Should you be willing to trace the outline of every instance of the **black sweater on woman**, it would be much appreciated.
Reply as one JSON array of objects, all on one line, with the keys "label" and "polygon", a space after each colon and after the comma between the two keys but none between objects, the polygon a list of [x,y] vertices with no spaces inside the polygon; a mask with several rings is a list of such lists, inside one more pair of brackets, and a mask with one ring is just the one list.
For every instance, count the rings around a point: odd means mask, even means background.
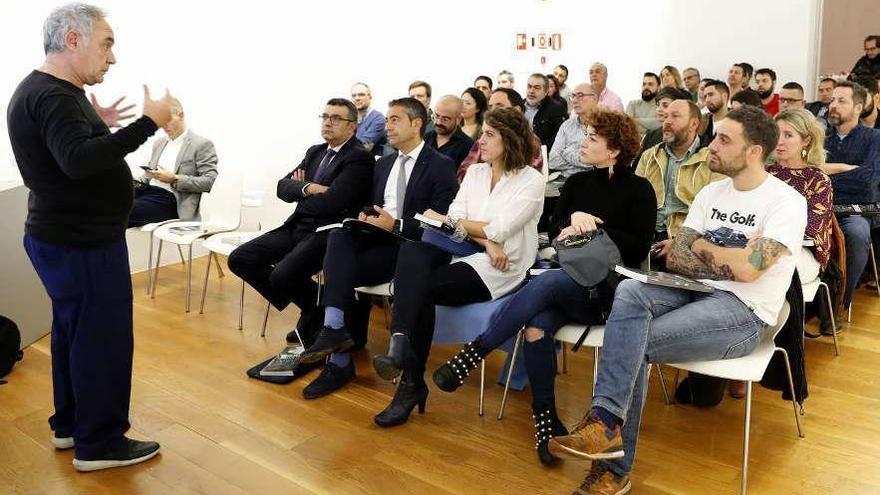
[{"label": "black sweater on woman", "polygon": [[616,171],[609,177],[610,167],[577,173],[567,179],[561,190],[550,232],[551,239],[555,238],[563,228],[569,226],[572,213],[580,211],[600,218],[603,222],[600,226],[610,237],[619,248],[625,266],[637,267],[647,256],[652,242],[656,217],[656,196],[650,183],[645,179],[635,175],[628,167],[622,171]]}]

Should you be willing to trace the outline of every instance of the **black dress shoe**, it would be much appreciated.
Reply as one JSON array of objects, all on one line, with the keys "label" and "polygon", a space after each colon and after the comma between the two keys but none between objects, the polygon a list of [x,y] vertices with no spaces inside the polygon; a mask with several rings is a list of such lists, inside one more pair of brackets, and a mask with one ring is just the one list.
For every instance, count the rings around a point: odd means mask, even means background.
[{"label": "black dress shoe", "polygon": [[328,361],[324,366],[319,376],[304,388],[302,394],[304,399],[315,399],[329,394],[341,388],[355,378],[355,367],[352,360],[346,366],[340,367]]},{"label": "black dress shoe", "polygon": [[298,359],[302,363],[310,363],[319,361],[325,358],[329,355],[335,352],[345,352],[352,348],[355,343],[345,328],[337,329],[333,329],[329,327],[323,327],[312,345],[305,349]]},{"label": "black dress shoe", "polygon": [[388,353],[385,355],[376,355],[373,359],[373,366],[378,375],[385,380],[391,380],[399,376],[401,372],[414,358],[408,336],[401,333],[396,333],[391,336]]},{"label": "black dress shoe", "polygon": [[160,447],[159,443],[148,441],[141,441],[124,438],[124,443],[115,448],[107,450],[91,457],[84,457],[78,454],[74,457],[73,464],[77,471],[85,472],[125,466],[136,464],[147,460],[158,454]]},{"label": "black dress shoe", "polygon": [[422,380],[417,382],[411,379],[403,378],[398,385],[397,389],[393,398],[388,407],[374,417],[374,421],[378,426],[385,427],[390,427],[400,425],[406,422],[413,409],[418,406],[418,414],[424,414],[426,401],[428,394],[428,389],[426,384]]}]

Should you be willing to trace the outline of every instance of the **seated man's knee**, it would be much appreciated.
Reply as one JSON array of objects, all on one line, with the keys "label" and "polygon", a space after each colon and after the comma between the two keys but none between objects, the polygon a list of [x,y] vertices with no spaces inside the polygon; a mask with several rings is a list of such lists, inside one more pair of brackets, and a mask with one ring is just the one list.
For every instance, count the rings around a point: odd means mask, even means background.
[{"label": "seated man's knee", "polygon": [[524,333],[526,342],[534,342],[544,337],[545,333],[542,329],[537,328],[533,327],[530,327],[525,329]]}]

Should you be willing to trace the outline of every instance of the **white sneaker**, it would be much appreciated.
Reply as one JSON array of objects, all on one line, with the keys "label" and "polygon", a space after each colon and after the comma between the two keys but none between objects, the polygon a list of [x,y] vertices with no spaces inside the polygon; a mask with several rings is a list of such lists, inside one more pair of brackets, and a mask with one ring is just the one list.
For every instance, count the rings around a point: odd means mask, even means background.
[{"label": "white sneaker", "polygon": [[59,450],[64,450],[72,448],[75,446],[74,439],[71,437],[53,437],[52,442],[55,448]]}]

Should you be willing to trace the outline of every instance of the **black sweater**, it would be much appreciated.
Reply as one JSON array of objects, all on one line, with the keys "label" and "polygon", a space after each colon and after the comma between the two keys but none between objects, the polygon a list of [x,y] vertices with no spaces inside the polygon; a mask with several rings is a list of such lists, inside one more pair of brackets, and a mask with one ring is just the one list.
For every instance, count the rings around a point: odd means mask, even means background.
[{"label": "black sweater", "polygon": [[25,233],[37,239],[54,244],[76,247],[94,247],[123,239],[133,200],[133,185],[131,173],[124,159],[127,154],[135,150],[158,129],[150,118],[143,116],[112,135],[86,98],[83,90],[68,82],[39,71],[33,71],[20,83],[9,102],[7,120],[12,149],[25,185],[30,189]]},{"label": "black sweater", "polygon": [[556,237],[562,229],[570,225],[571,214],[578,211],[588,213],[600,218],[604,222],[600,226],[610,237],[619,248],[625,266],[637,267],[647,257],[652,241],[656,218],[656,197],[652,186],[646,179],[636,176],[630,169],[614,173],[609,179],[608,168],[581,172],[569,177],[563,185],[554,216],[550,233],[551,239]]}]

